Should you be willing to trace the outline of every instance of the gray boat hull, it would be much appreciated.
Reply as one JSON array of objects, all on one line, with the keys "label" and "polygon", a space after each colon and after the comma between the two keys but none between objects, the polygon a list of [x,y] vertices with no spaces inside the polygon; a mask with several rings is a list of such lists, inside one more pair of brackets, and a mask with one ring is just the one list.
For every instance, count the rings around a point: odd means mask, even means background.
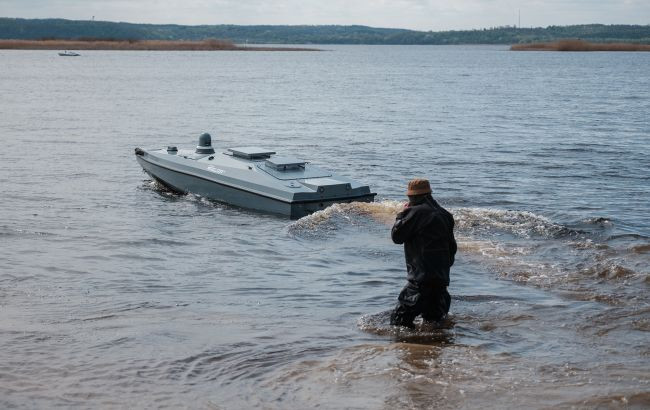
[{"label": "gray boat hull", "polygon": [[[202,169],[178,165],[178,155],[173,155],[175,162],[166,161],[165,154],[147,152],[142,150],[136,156],[137,161],[146,173],[165,186],[174,191],[181,193],[192,193],[210,199],[240,207],[270,213],[287,216],[293,219],[297,219],[337,203],[348,202],[373,202],[375,194],[370,192],[367,186],[349,190],[346,195],[326,196],[321,193],[316,197],[310,198],[304,195],[302,199],[285,198],[277,187],[266,192],[263,185],[257,185],[252,189],[253,184],[243,180],[241,184],[235,179],[226,180],[221,174],[207,173]],[[266,173],[258,172],[259,184],[263,184],[267,180],[275,180]],[[229,172],[233,173],[228,167],[222,166]],[[248,166],[248,170],[253,170],[252,166]]]}]

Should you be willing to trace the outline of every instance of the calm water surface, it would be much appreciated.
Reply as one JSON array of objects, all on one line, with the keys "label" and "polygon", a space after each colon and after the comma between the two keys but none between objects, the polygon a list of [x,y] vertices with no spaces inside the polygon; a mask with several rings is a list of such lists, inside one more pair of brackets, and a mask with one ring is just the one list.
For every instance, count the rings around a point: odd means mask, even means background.
[{"label": "calm water surface", "polygon": [[[648,408],[650,400],[650,53],[514,53],[503,47],[394,47],[332,46],[328,52],[85,52],[79,58],[59,58],[54,51],[0,51],[0,408],[311,408],[446,408],[561,407]],[[141,172],[133,155],[133,147],[190,146],[207,130],[216,146],[259,145],[301,157],[367,183],[379,194],[377,204],[336,206],[297,221],[246,211],[193,196],[178,196],[161,189]],[[387,325],[387,314],[405,280],[403,250],[389,240],[389,230],[407,181],[416,175],[430,178],[436,198],[455,214],[460,250],[452,272],[450,321],[441,329],[398,330]]]}]

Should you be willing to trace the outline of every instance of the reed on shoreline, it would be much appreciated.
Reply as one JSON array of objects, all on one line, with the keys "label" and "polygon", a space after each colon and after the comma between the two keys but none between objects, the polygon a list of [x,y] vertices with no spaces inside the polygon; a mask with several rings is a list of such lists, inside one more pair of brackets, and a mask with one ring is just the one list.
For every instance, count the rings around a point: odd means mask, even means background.
[{"label": "reed on shoreline", "polygon": [[646,44],[624,43],[593,43],[581,40],[559,40],[561,41],[539,43],[521,44],[516,44],[511,46],[510,50],[517,51],[650,51],[650,45]]},{"label": "reed on shoreline", "polygon": [[105,39],[73,40],[45,39],[43,40],[0,40],[0,49],[33,50],[131,50],[154,51],[321,51],[317,49],[306,48],[284,47],[239,46],[227,40],[209,39],[198,41],[177,41],[155,40],[113,40]]}]

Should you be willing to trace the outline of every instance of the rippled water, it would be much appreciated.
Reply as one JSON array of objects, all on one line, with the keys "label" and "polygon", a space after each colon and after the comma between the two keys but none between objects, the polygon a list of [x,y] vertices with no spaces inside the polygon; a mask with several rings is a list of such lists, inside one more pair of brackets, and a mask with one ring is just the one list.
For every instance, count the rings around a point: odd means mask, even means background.
[{"label": "rippled water", "polygon": [[[356,408],[650,407],[650,213],[650,55],[643,53],[513,53],[501,47],[336,47],[322,53],[204,52],[84,52],[80,58],[64,59],[49,51],[0,51],[0,187],[0,407],[65,408]],[[378,194],[378,203],[339,205],[297,221],[246,211],[193,196],[178,196],[161,189],[141,172],[133,156],[133,147],[190,146],[207,130],[218,146],[260,145],[305,158],[371,185]],[[437,199],[455,214],[459,252],[452,274],[450,319],[441,330],[420,325],[416,332],[390,328],[386,318],[406,277],[402,249],[389,241],[389,228],[403,198],[405,182],[413,176],[430,177]]]}]

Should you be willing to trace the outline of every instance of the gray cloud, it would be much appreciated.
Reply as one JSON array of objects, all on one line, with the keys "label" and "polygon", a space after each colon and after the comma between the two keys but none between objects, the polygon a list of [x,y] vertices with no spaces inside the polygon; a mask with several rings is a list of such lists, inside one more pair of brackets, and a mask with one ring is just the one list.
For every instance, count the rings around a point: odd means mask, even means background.
[{"label": "gray cloud", "polygon": [[319,1],[313,0],[284,0],[271,2],[258,0],[21,0],[0,0],[0,15],[5,17],[90,19],[93,15],[98,20],[156,23],[201,24],[358,24],[382,27],[395,27],[428,30],[467,29],[517,24],[518,13],[520,9],[522,26],[539,26],[595,23],[614,24],[650,24],[650,0],[612,0],[608,1],[586,0],[561,1],[557,0],[452,0],[360,0],[356,1],[340,0]]}]

